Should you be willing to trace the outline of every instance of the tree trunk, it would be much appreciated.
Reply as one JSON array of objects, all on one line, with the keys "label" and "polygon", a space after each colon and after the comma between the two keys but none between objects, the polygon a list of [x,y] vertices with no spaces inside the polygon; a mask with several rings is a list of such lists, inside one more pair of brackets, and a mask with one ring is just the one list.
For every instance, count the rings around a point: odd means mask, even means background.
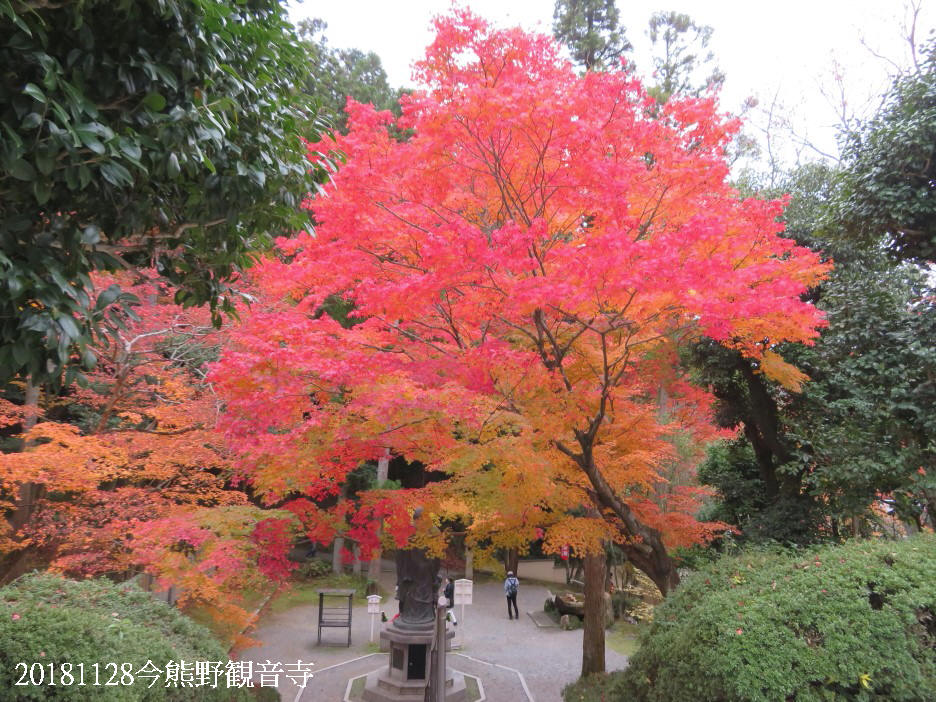
[{"label": "tree trunk", "polygon": [[[29,520],[33,513],[35,505],[41,494],[42,484],[26,482],[20,485],[19,494],[15,502],[15,507],[9,518],[9,523],[12,531],[15,532],[22,528]],[[40,386],[33,384],[31,378],[26,380],[25,387],[23,433],[27,432],[35,426],[38,419]]]},{"label": "tree trunk", "polygon": [[518,550],[511,548],[506,550],[504,557],[505,572],[512,572],[516,575],[518,575]]},{"label": "tree trunk", "polygon": [[680,580],[675,563],[669,556],[657,530],[649,530],[655,532],[651,541],[634,544],[626,544],[622,546],[629,560],[652,580],[664,597],[674,590],[678,585]]},{"label": "tree trunk", "polygon": [[[390,453],[389,449],[385,449],[384,453],[378,460],[376,480],[378,488],[388,480]],[[368,567],[368,580],[375,582],[379,582],[380,574],[381,549],[379,548],[373,552]],[[382,531],[382,521],[378,528],[378,539]]]},{"label": "tree trunk", "polygon": [[[743,376],[748,398],[739,409],[743,421],[744,433],[754,451],[761,479],[764,483],[764,490],[769,498],[776,498],[782,494],[788,497],[795,497],[799,495],[803,477],[798,474],[778,474],[776,467],[790,461],[790,455],[782,439],[778,409],[766,386],[762,376],[755,373],[750,361],[735,351],[735,368]],[[737,402],[729,393],[715,391],[716,397],[731,404]]]},{"label": "tree trunk", "polygon": [[604,553],[585,556],[584,621],[582,663],[582,676],[605,672],[604,587],[607,569]]},{"label": "tree trunk", "polygon": [[334,539],[332,559],[332,569],[335,574],[341,574],[343,571],[342,556],[342,551],[344,547],[344,538],[339,536]]},{"label": "tree trunk", "polygon": [[38,407],[40,391],[40,386],[33,384],[31,379],[27,379],[24,395],[24,402],[25,414],[24,418],[23,431],[26,432],[33,428],[37,422],[38,416]]},{"label": "tree trunk", "polygon": [[380,574],[380,551],[377,551],[376,556],[371,559],[368,563],[367,576],[368,581],[379,582]]},{"label": "tree trunk", "polygon": [[927,505],[928,518],[932,528],[936,529],[936,493],[925,488],[922,491],[924,497]]},{"label": "tree trunk", "polygon": [[467,579],[473,580],[473,550],[471,547],[467,547],[465,555],[465,570],[464,577]]},{"label": "tree trunk", "polygon": [[360,547],[358,543],[354,543],[353,548],[354,561],[353,562],[352,571],[353,575],[359,577],[362,571],[362,564],[360,556]]},{"label": "tree trunk", "polygon": [[580,435],[579,439],[584,449],[583,453],[573,457],[583,470],[594,488],[592,495],[595,507],[599,510],[610,509],[620,520],[623,532],[633,540],[622,547],[628,559],[655,583],[664,597],[679,584],[679,577],[675,563],[669,556],[659,531],[640,522],[627,504],[620,500],[595,464],[584,435]]}]

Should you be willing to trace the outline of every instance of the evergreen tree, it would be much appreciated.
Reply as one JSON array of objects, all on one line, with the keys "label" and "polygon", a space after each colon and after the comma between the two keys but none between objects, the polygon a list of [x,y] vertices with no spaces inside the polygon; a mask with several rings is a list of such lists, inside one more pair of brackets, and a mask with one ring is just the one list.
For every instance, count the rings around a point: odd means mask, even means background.
[{"label": "evergreen tree", "polygon": [[616,68],[621,57],[633,47],[625,36],[625,29],[619,25],[619,13],[614,0],[557,0],[554,12],[553,34],[559,42],[568,47],[574,61],[587,70],[604,70]]},{"label": "evergreen tree", "polygon": [[[689,15],[673,12],[655,12],[649,21],[649,36],[655,52],[653,61],[657,83],[650,91],[660,104],[664,103],[673,95],[697,95],[713,86],[717,87],[724,82],[725,74],[713,64],[714,54],[707,49],[714,30],[709,26],[697,24]],[[709,73],[700,80],[697,72],[711,69]]]}]

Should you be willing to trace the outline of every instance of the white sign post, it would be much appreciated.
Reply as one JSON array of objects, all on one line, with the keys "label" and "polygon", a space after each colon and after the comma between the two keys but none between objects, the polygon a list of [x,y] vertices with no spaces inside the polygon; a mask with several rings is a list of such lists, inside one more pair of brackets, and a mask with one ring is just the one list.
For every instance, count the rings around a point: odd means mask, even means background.
[{"label": "white sign post", "polygon": [[370,642],[374,642],[374,627],[377,616],[380,612],[380,603],[382,599],[380,595],[369,595],[367,598],[368,603],[367,607],[367,611],[371,618],[370,633]]},{"label": "white sign post", "polygon": [[461,633],[459,636],[459,646],[464,647],[465,615],[465,605],[472,605],[473,581],[469,579],[459,579],[454,582],[454,588],[453,605],[461,605]]}]

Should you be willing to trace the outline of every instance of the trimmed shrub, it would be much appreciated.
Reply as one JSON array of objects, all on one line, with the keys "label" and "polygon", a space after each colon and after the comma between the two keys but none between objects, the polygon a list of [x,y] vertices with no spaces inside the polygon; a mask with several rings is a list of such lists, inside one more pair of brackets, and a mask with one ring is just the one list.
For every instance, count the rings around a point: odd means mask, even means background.
[{"label": "trimmed shrub", "polygon": [[[607,699],[632,699],[638,702],[669,702],[673,700],[757,702],[847,700],[936,701],[936,536],[922,535],[903,541],[854,541],[842,546],[820,548],[796,553],[759,550],[724,558],[687,579],[659,608],[627,670],[594,683],[606,692],[615,691]],[[569,701],[591,698],[566,696]]]},{"label": "trimmed shrub", "polygon": [[316,558],[312,558],[301,565],[299,570],[301,577],[308,579],[312,579],[326,575],[332,572],[332,567],[331,563]]},{"label": "trimmed shrub", "polygon": [[609,674],[592,674],[573,683],[565,687],[562,692],[564,702],[616,702],[620,700],[627,700],[622,673],[616,672]]},{"label": "trimmed shrub", "polygon": [[[166,687],[165,670],[168,662],[193,664],[197,661],[220,661],[223,671],[229,659],[227,653],[210,632],[175,609],[133,586],[119,586],[105,580],[69,581],[49,574],[34,574],[21,578],[0,590],[0,701],[53,700],[159,701],[170,700],[216,700],[224,702],[253,699],[246,689],[228,688],[223,673],[218,681],[218,687]],[[135,675],[150,660],[163,674],[149,687],[151,680]],[[37,685],[15,685],[23,680],[23,665],[30,666]],[[122,670],[129,670],[136,680],[132,685],[121,684]],[[68,663],[74,680],[62,679],[63,664]],[[84,687],[79,686],[79,664],[84,664]],[[50,664],[54,673],[54,686],[49,684]],[[96,662],[99,685],[94,685]],[[109,679],[119,684],[104,685]]]}]

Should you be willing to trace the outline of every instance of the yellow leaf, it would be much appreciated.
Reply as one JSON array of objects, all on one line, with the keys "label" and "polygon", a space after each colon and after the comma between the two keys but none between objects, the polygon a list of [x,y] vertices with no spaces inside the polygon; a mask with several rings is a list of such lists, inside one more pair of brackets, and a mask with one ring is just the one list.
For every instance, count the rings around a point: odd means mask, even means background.
[{"label": "yellow leaf", "polygon": [[772,351],[766,351],[761,360],[761,372],[769,378],[779,383],[784,387],[794,392],[801,392],[803,383],[809,380],[809,376],[791,364],[787,363],[780,355]]}]

